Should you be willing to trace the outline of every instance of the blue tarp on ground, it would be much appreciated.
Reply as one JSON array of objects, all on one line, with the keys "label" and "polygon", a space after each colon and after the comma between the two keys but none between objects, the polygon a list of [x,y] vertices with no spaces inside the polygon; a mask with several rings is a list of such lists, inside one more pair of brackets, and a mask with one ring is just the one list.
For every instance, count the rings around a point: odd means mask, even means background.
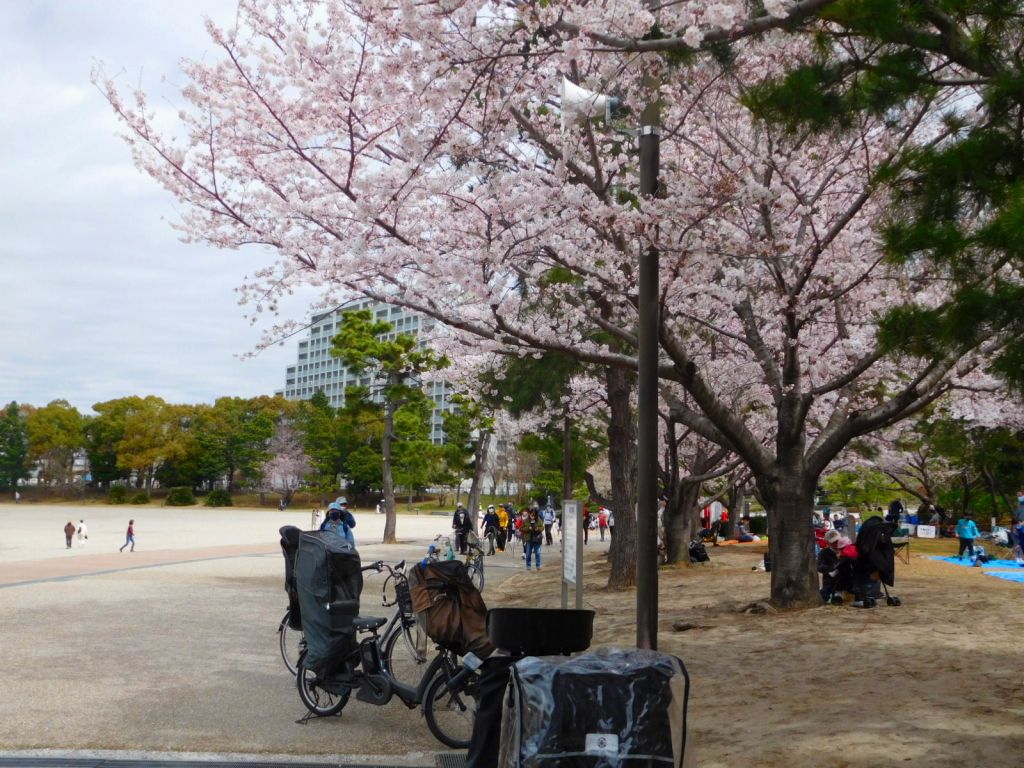
[{"label": "blue tarp on ground", "polygon": [[985,571],[986,575],[1018,583],[1024,584],[1024,568],[1017,567],[1017,572],[1006,570]]},{"label": "blue tarp on ground", "polygon": [[[1024,568],[1022,568],[1013,560],[1008,560],[996,559],[983,564],[983,569],[1009,569],[1024,572]],[[973,562],[967,557],[960,561],[956,556],[932,556],[931,559],[937,560],[950,563],[964,567],[975,567]]]}]

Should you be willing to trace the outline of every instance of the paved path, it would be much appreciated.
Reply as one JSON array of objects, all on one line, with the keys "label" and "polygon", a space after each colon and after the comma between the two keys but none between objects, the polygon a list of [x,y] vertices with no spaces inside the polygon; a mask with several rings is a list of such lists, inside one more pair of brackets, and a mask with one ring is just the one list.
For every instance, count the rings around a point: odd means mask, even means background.
[{"label": "paved path", "polygon": [[279,554],[280,548],[276,545],[225,545],[225,546],[180,550],[165,550],[87,554],[72,559],[64,557],[0,563],[0,588],[23,586],[52,582],[68,581],[84,577],[105,575],[141,569],[239,557]]},{"label": "paved path", "polygon": [[[308,526],[309,512],[290,514],[255,510],[192,510],[56,507],[0,505],[0,746],[0,757],[27,757],[48,749],[63,757],[103,755],[137,758],[196,754],[252,760],[301,760],[353,765],[430,765],[440,749],[419,714],[396,701],[382,708],[353,701],[340,716],[298,724],[305,711],[278,653],[276,629],[286,606],[277,529],[284,524]],[[361,514],[357,531],[362,559],[419,560],[433,536],[451,525],[446,518],[400,517],[401,545],[367,544],[379,539],[383,519]],[[507,553],[488,559],[485,600],[499,604],[503,580],[523,570],[520,558]],[[87,547],[65,550],[60,527],[85,515],[91,531]],[[363,614],[382,615],[379,577],[366,578]],[[118,553],[128,516],[136,519],[139,543],[135,553]],[[547,558],[545,572],[530,577],[558,579],[557,558]]]}]

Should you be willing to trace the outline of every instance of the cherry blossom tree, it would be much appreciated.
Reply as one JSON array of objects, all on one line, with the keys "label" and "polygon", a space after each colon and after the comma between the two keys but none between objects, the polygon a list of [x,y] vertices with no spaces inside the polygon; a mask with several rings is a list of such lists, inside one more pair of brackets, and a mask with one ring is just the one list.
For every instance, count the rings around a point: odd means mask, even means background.
[{"label": "cherry blossom tree", "polygon": [[[904,149],[940,140],[946,127],[936,116],[951,103],[916,94],[879,116],[862,116],[845,132],[792,134],[759,121],[744,105],[751,88],[809,53],[805,44],[776,32],[738,42],[726,53],[685,62],[643,42],[653,17],[635,5],[446,3],[244,2],[236,29],[208,28],[220,54],[212,61],[188,62],[178,131],[161,131],[142,91],[127,98],[99,71],[95,78],[123,122],[136,162],[184,204],[179,227],[186,238],[228,248],[256,245],[254,259],[273,253],[243,286],[243,301],[274,312],[277,296],[303,283],[322,287],[327,302],[352,293],[396,303],[437,318],[484,350],[510,354],[558,353],[617,372],[636,370],[636,253],[653,243],[663,255],[659,376],[686,396],[666,394],[673,422],[742,459],[769,511],[773,601],[782,606],[811,604],[816,595],[810,515],[817,479],[850,442],[913,415],[947,392],[970,386],[970,377],[1006,339],[971,335],[953,348],[897,354],[878,324],[883,309],[894,304],[935,309],[948,300],[946,274],[922,263],[889,264],[876,231],[888,201],[877,174]],[[662,190],[655,200],[638,196],[635,145],[628,118],[606,121],[556,103],[565,77],[592,91],[612,91],[633,114],[649,102],[651,77],[661,80]],[[687,44],[713,46],[717,27],[739,41],[749,32],[743,3],[681,2],[670,11]],[[767,29],[823,3],[765,2]],[[618,45],[587,30],[612,29],[631,44]]]},{"label": "cherry blossom tree", "polygon": [[280,493],[286,505],[290,504],[293,493],[302,487],[313,470],[309,458],[304,450],[300,436],[290,424],[282,422],[277,425],[267,449],[269,457],[261,466],[262,486]]}]

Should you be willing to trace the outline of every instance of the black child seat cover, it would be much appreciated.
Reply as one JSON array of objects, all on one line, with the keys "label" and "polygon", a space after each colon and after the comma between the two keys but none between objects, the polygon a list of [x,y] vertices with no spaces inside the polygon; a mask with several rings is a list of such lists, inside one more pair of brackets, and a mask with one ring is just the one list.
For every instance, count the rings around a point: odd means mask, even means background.
[{"label": "black child seat cover", "polygon": [[499,768],[682,768],[693,763],[686,760],[689,678],[682,661],[671,655],[639,649],[604,648],[574,657],[527,657],[515,663],[506,696],[501,729]]},{"label": "black child seat cover", "polygon": [[289,603],[289,628],[300,632],[302,628],[301,615],[301,608],[299,603],[294,570],[296,556],[302,531],[296,526],[289,525],[281,527],[279,531],[281,538],[280,543],[285,561],[285,589],[288,595]]},{"label": "black child seat cover", "polygon": [[[307,646],[305,666],[321,678],[328,677],[337,671],[346,658],[356,647],[356,633],[352,621],[358,614],[358,604],[363,582],[359,555],[354,546],[332,531],[302,532],[295,562],[295,576],[302,616],[302,626]],[[341,601],[354,601],[352,609],[329,611],[327,605]]]}]

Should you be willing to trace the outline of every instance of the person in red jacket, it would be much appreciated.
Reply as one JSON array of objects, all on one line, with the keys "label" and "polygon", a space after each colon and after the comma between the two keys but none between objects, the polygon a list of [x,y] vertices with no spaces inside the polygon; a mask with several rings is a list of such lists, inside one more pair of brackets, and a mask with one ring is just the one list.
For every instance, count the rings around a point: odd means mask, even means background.
[{"label": "person in red jacket", "polygon": [[822,574],[822,584],[821,593],[823,600],[837,604],[842,603],[842,592],[851,590],[853,579],[853,567],[859,553],[851,540],[832,528],[825,534],[826,548],[818,556],[818,569]]}]

